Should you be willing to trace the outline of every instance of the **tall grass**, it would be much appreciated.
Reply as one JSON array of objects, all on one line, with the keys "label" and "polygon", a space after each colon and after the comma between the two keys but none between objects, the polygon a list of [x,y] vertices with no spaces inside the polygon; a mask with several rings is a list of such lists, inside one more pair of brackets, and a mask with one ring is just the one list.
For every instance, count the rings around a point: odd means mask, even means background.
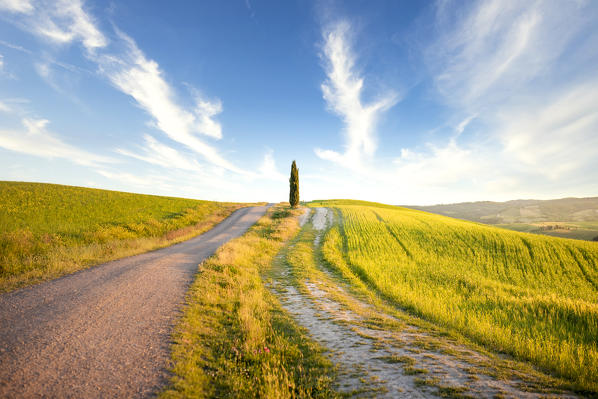
[{"label": "tall grass", "polygon": [[423,318],[453,329],[496,351],[509,353],[519,359],[525,360],[568,379],[580,390],[598,392],[598,243],[554,238],[515,232],[404,208],[351,203],[322,201],[314,205],[334,206],[341,221],[326,234],[323,244],[323,253],[328,262],[357,277],[389,300]]},{"label": "tall grass", "polygon": [[136,194],[86,188],[36,183],[0,182],[0,292],[72,272],[91,265],[164,246],[202,233],[243,205]]},{"label": "tall grass", "polygon": [[318,347],[281,307],[274,295],[265,287],[263,277],[271,269],[275,256],[298,230],[297,215],[300,211],[276,206],[243,236],[230,242],[219,249],[216,254],[200,265],[200,270],[189,292],[183,316],[176,330],[172,354],[174,375],[171,386],[162,393],[163,398],[203,398],[207,397],[232,398],[322,398],[336,396],[331,388],[331,364],[321,353],[322,349]]}]

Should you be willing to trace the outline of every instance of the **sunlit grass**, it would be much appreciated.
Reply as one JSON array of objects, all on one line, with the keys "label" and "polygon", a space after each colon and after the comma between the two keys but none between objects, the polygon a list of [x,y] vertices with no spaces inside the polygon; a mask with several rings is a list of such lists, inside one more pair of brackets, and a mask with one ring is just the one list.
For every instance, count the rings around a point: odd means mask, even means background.
[{"label": "sunlit grass", "polygon": [[275,207],[243,236],[230,242],[219,249],[215,255],[201,264],[196,279],[189,292],[182,319],[176,329],[172,354],[174,375],[171,386],[161,394],[167,398],[210,397],[243,398],[311,398],[336,396],[331,388],[331,363],[322,354],[322,348],[316,345],[282,308],[275,296],[264,285],[264,275],[269,273],[276,255],[299,229],[296,216],[301,210],[291,210],[287,207]]},{"label": "sunlit grass", "polygon": [[146,251],[171,244],[204,232],[243,205],[167,197],[154,196],[50,184],[10,182],[0,182],[0,292],[56,277],[105,261]]},{"label": "sunlit grass", "polygon": [[335,207],[342,220],[327,233],[322,248],[325,259],[340,270],[348,271],[397,305],[428,320],[456,331],[496,351],[509,353],[568,379],[579,389],[598,392],[598,243],[553,238],[514,232],[408,209],[340,200],[328,202],[323,201],[313,204]]}]

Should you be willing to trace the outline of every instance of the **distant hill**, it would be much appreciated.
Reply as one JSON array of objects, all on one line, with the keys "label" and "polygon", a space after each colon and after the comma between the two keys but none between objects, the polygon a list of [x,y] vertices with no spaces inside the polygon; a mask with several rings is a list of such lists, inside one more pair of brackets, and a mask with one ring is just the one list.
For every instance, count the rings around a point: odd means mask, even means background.
[{"label": "distant hill", "polygon": [[492,202],[488,201],[447,204],[428,206],[404,206],[409,208],[471,221],[494,225],[512,230],[568,238],[598,241],[598,197],[590,197],[588,198],[567,198],[551,200],[515,200],[503,202]]},{"label": "distant hill", "polygon": [[598,221],[598,197],[591,197],[587,198],[567,198],[551,200],[515,200],[504,202],[492,202],[488,201],[476,202],[468,202],[452,204],[444,204],[429,206],[404,206],[406,207],[467,220],[490,224],[532,223],[558,221],[580,222],[589,221]]}]

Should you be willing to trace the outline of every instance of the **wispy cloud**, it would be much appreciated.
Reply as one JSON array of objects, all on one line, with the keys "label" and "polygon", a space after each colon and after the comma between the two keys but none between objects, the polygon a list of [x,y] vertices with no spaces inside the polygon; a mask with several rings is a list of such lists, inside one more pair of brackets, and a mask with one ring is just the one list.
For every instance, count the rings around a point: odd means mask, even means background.
[{"label": "wispy cloud", "polygon": [[461,135],[465,130],[470,123],[477,117],[477,114],[474,114],[467,117],[460,122],[455,128],[456,135],[457,137]]},{"label": "wispy cloud", "polygon": [[274,158],[272,149],[269,149],[264,156],[262,163],[258,169],[259,175],[257,176],[281,182],[285,181],[289,178],[280,172],[277,167]]},{"label": "wispy cloud", "polygon": [[538,78],[568,73],[566,68],[554,68],[555,62],[569,49],[576,39],[584,40],[579,35],[583,32],[587,34],[595,20],[596,12],[587,8],[585,2],[553,3],[540,1],[488,0],[464,4],[448,2],[455,7],[447,7],[447,2],[439,3],[437,18],[438,39],[425,52],[438,89],[450,104],[476,111],[506,100],[515,93],[520,93],[523,88],[541,83]]},{"label": "wispy cloud", "polygon": [[221,156],[215,148],[196,137],[198,133],[217,138],[221,137],[221,126],[211,118],[222,110],[221,102],[210,102],[198,97],[195,111],[187,109],[177,104],[172,88],[165,80],[157,62],[146,58],[145,54],[139,49],[133,39],[121,32],[117,32],[119,37],[125,45],[125,51],[119,54],[105,54],[94,58],[98,64],[102,72],[116,88],[135,99],[139,106],[152,116],[156,127],[172,139],[184,145],[204,157],[210,162],[220,167],[237,172],[242,172]]},{"label": "wispy cloud", "polygon": [[350,44],[350,25],[343,21],[324,32],[324,50],[328,79],[322,87],[327,104],[334,112],[343,117],[346,128],[346,153],[318,150],[320,156],[343,164],[352,163],[360,173],[345,176],[352,186],[359,185],[369,198],[397,202],[428,203],[537,196],[541,197],[589,193],[597,187],[591,172],[597,168],[598,128],[598,72],[595,67],[598,57],[598,27],[595,23],[598,10],[591,2],[572,2],[566,7],[555,3],[483,0],[467,3],[446,1],[438,3],[434,31],[439,35],[425,46],[424,54],[439,101],[449,111],[450,118],[436,135],[427,137],[430,142],[403,149],[396,157],[391,167],[375,160],[365,167],[359,166],[359,160],[376,150],[374,136],[365,133],[374,131],[375,120],[386,107],[381,106],[370,124],[361,102],[363,79],[355,70],[355,57]]},{"label": "wispy cloud", "polygon": [[48,120],[44,119],[36,119],[24,118],[22,122],[23,129],[19,130],[0,130],[0,147],[13,151],[46,158],[50,159],[61,158],[80,165],[89,166],[95,166],[108,163],[113,163],[116,161],[109,157],[101,156],[76,147],[66,143],[55,134],[47,130]]},{"label": "wispy cloud", "polygon": [[4,41],[5,40],[0,40],[0,45],[2,45],[9,48],[28,54],[32,54],[34,53],[30,50],[18,45]]},{"label": "wispy cloud", "polygon": [[15,76],[5,68],[4,57],[1,53],[0,56],[0,77],[2,77],[11,79],[15,79]]},{"label": "wispy cloud", "polygon": [[[545,2],[528,2],[487,0],[474,2],[460,7],[446,7],[447,2],[438,3],[437,23],[438,39],[426,49],[427,60],[442,101],[460,115],[466,115],[455,128],[456,135],[446,144],[437,145],[435,150],[414,152],[418,155],[411,159],[403,157],[399,163],[399,172],[422,177],[412,184],[418,187],[444,185],[425,173],[428,169],[440,177],[446,173],[461,177],[461,183],[446,186],[447,196],[456,190],[477,185],[481,193],[496,195],[497,189],[512,193],[526,192],[526,188],[534,187],[539,191],[555,184],[564,188],[574,178],[580,190],[592,185],[592,178],[587,171],[598,166],[595,154],[598,142],[598,115],[597,105],[598,75],[595,64],[598,59],[598,27],[595,23],[598,10],[591,2],[571,2],[567,5]],[[463,139],[459,136],[475,118],[485,127],[472,137]],[[451,153],[452,162],[441,154]]]},{"label": "wispy cloud", "polygon": [[[223,111],[222,103],[218,100],[210,101],[191,87],[196,104],[187,107],[180,104],[173,88],[168,84],[160,67],[157,62],[147,57],[132,38],[115,28],[115,36],[111,44],[97,25],[95,19],[85,10],[81,0],[69,0],[49,1],[40,0],[35,2],[31,1],[28,7],[14,7],[7,2],[10,11],[23,13],[22,18],[16,22],[22,28],[55,43],[81,43],[86,50],[84,55],[90,60],[96,63],[101,74],[106,77],[115,88],[134,99],[137,105],[151,116],[153,126],[164,133],[171,139],[184,145],[213,165],[231,171],[243,174],[245,173],[220,155],[218,150],[196,136],[201,135],[215,139],[222,139],[222,127],[215,117]],[[55,88],[52,71],[48,61],[36,62],[36,69],[39,75]]]},{"label": "wispy cloud", "polygon": [[167,168],[173,168],[197,172],[202,169],[199,163],[194,159],[190,158],[173,148],[159,142],[153,137],[147,134],[143,137],[145,142],[140,154],[120,148],[115,151],[120,154]]},{"label": "wispy cloud", "polygon": [[249,12],[251,18],[255,18],[255,11],[254,11],[252,6],[250,2],[250,0],[245,0],[245,5],[246,7]]},{"label": "wispy cloud", "polygon": [[555,94],[546,99],[537,99],[523,107],[513,104],[498,113],[499,128],[496,133],[503,145],[506,152],[514,156],[524,164],[553,180],[571,173],[583,174],[584,167],[597,166],[596,149],[598,145],[598,79]]},{"label": "wispy cloud", "polygon": [[11,11],[24,14],[20,23],[27,30],[54,43],[63,44],[80,41],[88,51],[93,51],[97,48],[105,47],[109,42],[97,27],[95,22],[91,16],[83,10],[83,3],[79,0],[43,1],[24,1],[17,7],[7,8]]},{"label": "wispy cloud", "polygon": [[390,92],[380,96],[379,100],[364,105],[362,99],[362,93],[364,85],[364,79],[357,73],[355,65],[355,56],[351,47],[351,26],[346,20],[334,24],[324,30],[323,35],[324,42],[322,55],[325,64],[327,79],[321,86],[324,98],[331,111],[340,116],[344,123],[345,149],[343,153],[330,150],[315,149],[318,157],[340,163],[348,167],[356,168],[360,166],[365,158],[373,155],[377,147],[375,130],[377,121],[383,112],[393,106],[397,101],[397,94]]},{"label": "wispy cloud", "polygon": [[5,103],[2,101],[0,101],[0,112],[9,112],[11,111],[11,107],[10,107]]},{"label": "wispy cloud", "polygon": [[152,175],[142,176],[126,172],[117,172],[101,169],[95,171],[102,176],[114,181],[118,181],[127,185],[146,189],[158,186],[164,190],[172,189],[172,185],[168,183],[168,180],[163,178],[161,175]]},{"label": "wispy cloud", "polygon": [[212,102],[203,99],[197,94],[196,99],[197,104],[195,109],[196,127],[197,132],[219,139],[222,138],[222,129],[220,124],[212,118],[221,113],[223,109],[221,101],[219,100]]},{"label": "wispy cloud", "polygon": [[48,63],[44,63],[40,62],[34,65],[36,71],[39,76],[46,81],[52,86],[54,86],[54,82],[51,79],[51,71],[50,67]]},{"label": "wispy cloud", "polygon": [[30,0],[0,0],[0,10],[5,10],[10,12],[19,13],[29,13],[34,10]]}]

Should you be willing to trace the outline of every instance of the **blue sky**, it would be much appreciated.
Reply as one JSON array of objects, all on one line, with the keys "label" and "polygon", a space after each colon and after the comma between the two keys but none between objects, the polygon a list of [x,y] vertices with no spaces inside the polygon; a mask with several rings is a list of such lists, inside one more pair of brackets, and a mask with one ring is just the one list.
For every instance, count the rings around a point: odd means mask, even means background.
[{"label": "blue sky", "polygon": [[598,1],[526,1],[259,1],[255,0],[154,2],[0,0],[0,179],[47,182],[204,199],[246,201],[287,199],[290,162],[297,159],[302,199],[355,198],[397,204],[428,204],[464,201],[598,196]]}]

